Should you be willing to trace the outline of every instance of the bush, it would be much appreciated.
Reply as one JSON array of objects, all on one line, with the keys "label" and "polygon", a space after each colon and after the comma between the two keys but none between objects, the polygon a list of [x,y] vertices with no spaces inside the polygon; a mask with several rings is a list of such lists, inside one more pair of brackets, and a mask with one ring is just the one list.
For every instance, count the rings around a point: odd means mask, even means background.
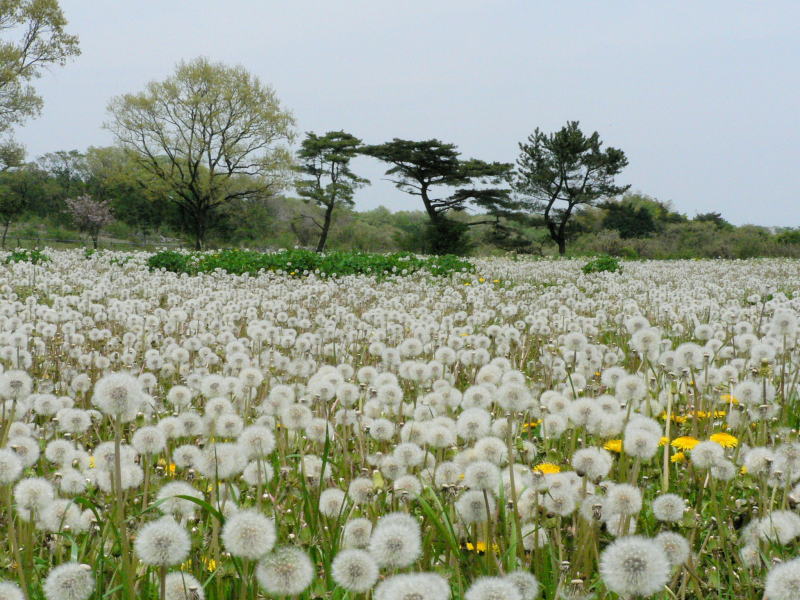
[{"label": "bush", "polygon": [[51,261],[50,257],[38,250],[26,250],[22,249],[13,251],[5,260],[5,264],[8,264],[22,262],[29,262],[33,264],[37,264]]},{"label": "bush", "polygon": [[619,261],[617,258],[609,256],[601,256],[587,263],[582,267],[582,271],[587,274],[589,273],[606,272],[617,272],[620,268]]},{"label": "bush", "polygon": [[475,269],[471,263],[453,255],[446,255],[420,258],[410,253],[399,253],[387,255],[356,252],[333,252],[321,254],[306,250],[289,250],[273,253],[266,253],[244,250],[226,250],[212,253],[184,253],[173,251],[164,251],[151,256],[148,260],[148,266],[152,269],[164,269],[168,271],[193,275],[220,269],[232,274],[255,274],[262,270],[288,273],[292,276],[302,276],[315,273],[325,276],[337,276],[367,274],[382,277],[393,275],[408,275],[424,269],[437,277],[459,272],[471,272]]}]

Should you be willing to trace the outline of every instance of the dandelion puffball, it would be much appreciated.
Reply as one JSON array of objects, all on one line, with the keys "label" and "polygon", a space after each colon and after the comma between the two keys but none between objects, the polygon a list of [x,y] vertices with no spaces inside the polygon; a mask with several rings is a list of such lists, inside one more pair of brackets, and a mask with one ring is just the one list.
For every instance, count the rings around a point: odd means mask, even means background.
[{"label": "dandelion puffball", "polygon": [[168,566],[179,564],[185,560],[191,548],[191,542],[188,532],[172,518],[167,516],[146,524],[138,531],[134,544],[134,549],[137,555],[143,563],[151,565]]},{"label": "dandelion puffball", "polygon": [[226,520],[221,533],[221,538],[226,550],[234,556],[250,559],[257,559],[268,553],[274,546],[276,539],[275,524],[271,519],[254,510],[245,510],[236,513]]},{"label": "dandelion puffball", "polygon": [[600,558],[600,574],[607,588],[621,596],[649,596],[662,590],[668,580],[670,572],[670,564],[661,545],[654,541],[640,536],[621,537],[604,549]]},{"label": "dandelion puffball", "polygon": [[256,572],[256,577],[260,585],[268,594],[280,596],[300,595],[311,583],[314,576],[314,568],[307,554],[302,549],[289,546],[283,546],[276,549],[264,557],[257,567]]},{"label": "dandelion puffball", "polygon": [[87,600],[94,590],[94,579],[90,566],[74,562],[60,565],[51,570],[46,579],[43,586],[44,595],[49,600]]},{"label": "dandelion puffball", "polygon": [[334,559],[331,566],[331,573],[334,580],[338,585],[350,592],[361,593],[365,592],[372,588],[376,582],[379,574],[379,568],[373,557],[366,551],[355,549],[346,549],[339,552]]}]

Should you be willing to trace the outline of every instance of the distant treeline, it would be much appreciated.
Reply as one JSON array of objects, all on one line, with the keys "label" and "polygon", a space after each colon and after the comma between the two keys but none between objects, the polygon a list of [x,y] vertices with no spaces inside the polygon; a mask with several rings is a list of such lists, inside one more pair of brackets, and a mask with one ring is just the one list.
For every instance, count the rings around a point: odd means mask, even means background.
[{"label": "distant treeline", "polygon": [[[14,245],[16,238],[79,240],[83,234],[66,200],[88,195],[109,205],[115,219],[104,227],[100,239],[124,241],[152,245],[183,242],[190,246],[191,233],[179,208],[151,186],[143,185],[141,175],[117,147],[50,153],[33,162],[0,174],[0,227],[9,227],[8,245]],[[581,209],[569,223],[569,254],[608,254],[627,257],[662,258],[785,256],[800,257],[800,228],[768,228],[749,225],[734,227],[720,213],[706,213],[690,217],[675,211],[671,205],[640,193],[626,193],[621,197]],[[314,248],[318,240],[317,222],[324,217],[323,209],[302,199],[275,195],[230,202],[221,208],[208,233],[209,247],[291,248],[296,247]],[[424,211],[391,211],[383,207],[363,212],[344,207],[335,212],[327,244],[330,250],[358,250],[378,252],[425,251],[428,217]],[[468,246],[470,254],[501,254],[507,252],[553,254],[558,251],[541,222],[509,223],[516,234],[498,236],[495,222],[468,228]],[[450,218],[464,222],[485,220],[485,216],[456,213]],[[86,231],[84,240],[91,241],[90,232]]]}]

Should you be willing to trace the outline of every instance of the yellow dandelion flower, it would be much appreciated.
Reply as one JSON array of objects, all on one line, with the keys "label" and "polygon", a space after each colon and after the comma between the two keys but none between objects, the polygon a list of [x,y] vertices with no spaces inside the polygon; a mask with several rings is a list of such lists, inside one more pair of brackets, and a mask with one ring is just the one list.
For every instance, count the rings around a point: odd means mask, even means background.
[{"label": "yellow dandelion flower", "polygon": [[170,463],[167,469],[167,471],[170,476],[174,476],[176,473],[176,467],[175,463]]},{"label": "yellow dandelion flower", "polygon": [[542,463],[533,467],[533,471],[538,471],[544,474],[550,474],[559,473],[561,469],[559,466],[552,463]]},{"label": "yellow dandelion flower", "polygon": [[[690,417],[682,415],[678,415],[672,414],[670,421],[677,423],[685,423]],[[667,416],[666,412],[662,412],[660,416],[661,419],[666,420]]]},{"label": "yellow dandelion flower", "polygon": [[482,277],[477,280],[481,283],[484,283],[485,281],[486,280]]},{"label": "yellow dandelion flower", "polygon": [[601,376],[601,372],[599,371],[595,371],[594,374],[595,377],[599,377]]},{"label": "yellow dandelion flower", "polygon": [[617,439],[615,440],[610,440],[603,445],[605,449],[613,452],[620,453],[622,450],[622,439]]},{"label": "yellow dandelion flower", "polygon": [[531,422],[523,424],[521,429],[524,431],[531,429],[536,427],[542,423],[542,420],[536,420]]},{"label": "yellow dandelion flower", "polygon": [[740,470],[740,474],[747,474],[748,472],[747,468],[746,466],[742,466]]},{"label": "yellow dandelion flower", "polygon": [[725,448],[729,448],[737,446],[739,440],[734,436],[728,433],[720,432],[711,435],[709,439],[717,443]]},{"label": "yellow dandelion flower", "polygon": [[500,280],[499,279],[495,279],[494,278],[493,283],[500,283]]},{"label": "yellow dandelion flower", "polygon": [[672,446],[681,450],[690,450],[696,446],[700,442],[697,439],[689,436],[682,436],[675,439],[671,442],[671,446]]},{"label": "yellow dandelion flower", "polygon": [[90,455],[89,458],[89,467],[90,469],[94,469],[96,464],[95,461],[95,457],[92,455]]},{"label": "yellow dandelion flower", "polygon": [[730,394],[724,394],[720,396],[720,400],[726,403],[732,404],[736,405],[739,404],[739,400],[737,398]]},{"label": "yellow dandelion flower", "polygon": [[670,461],[674,463],[681,463],[686,462],[686,456],[684,452],[677,452],[671,456]]},{"label": "yellow dandelion flower", "polygon": [[208,559],[204,559],[204,561],[206,568],[209,572],[212,572],[216,570],[217,566],[216,560],[212,558],[206,558]]},{"label": "yellow dandelion flower", "polygon": [[[470,542],[466,542],[464,547],[467,551],[474,552],[480,555],[485,554],[487,549],[487,545],[484,541],[479,541],[475,544]],[[492,548],[495,552],[499,552],[500,548],[497,544],[493,544]]]},{"label": "yellow dandelion flower", "polygon": [[460,336],[462,337],[466,337],[470,334],[466,333],[461,333]]},{"label": "yellow dandelion flower", "polygon": [[659,446],[663,446],[668,443],[670,441],[668,437],[661,436],[659,443]]},{"label": "yellow dandelion flower", "polygon": [[469,286],[472,284],[469,282],[465,282],[464,284],[465,286]]}]

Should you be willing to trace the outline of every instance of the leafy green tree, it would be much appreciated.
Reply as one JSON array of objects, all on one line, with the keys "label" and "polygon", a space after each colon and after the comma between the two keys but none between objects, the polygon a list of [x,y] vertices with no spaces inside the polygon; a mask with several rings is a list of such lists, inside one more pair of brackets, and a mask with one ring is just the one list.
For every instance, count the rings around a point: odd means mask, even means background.
[{"label": "leafy green tree", "polygon": [[25,210],[24,197],[17,193],[12,186],[7,185],[8,180],[13,180],[13,171],[22,165],[24,157],[24,149],[14,144],[0,145],[0,222],[3,226],[1,247],[5,250],[7,234],[11,223],[19,217]]},{"label": "leafy green tree", "polygon": [[[69,58],[79,54],[78,37],[65,32],[67,22],[57,0],[0,0],[0,133],[4,133],[28,118],[38,115],[42,106],[42,100],[30,82],[40,77],[47,68],[54,65],[64,65]],[[17,145],[7,140],[4,145],[12,148]]]},{"label": "leafy green tree", "polygon": [[635,206],[631,203],[623,201],[624,202],[607,202],[603,206],[606,210],[606,215],[603,220],[603,228],[617,230],[623,239],[646,237],[657,231],[658,227],[651,212],[642,206]]},{"label": "leafy green tree", "polygon": [[570,121],[556,133],[546,134],[537,128],[525,143],[519,143],[520,150],[514,187],[528,211],[542,215],[551,239],[557,244],[561,255],[565,254],[569,220],[581,207],[593,205],[601,199],[621,194],[630,187],[615,185],[614,179],[628,163],[623,151],[612,147],[602,150],[602,143],[597,132],[587,136],[581,131],[577,121]]},{"label": "leafy green tree", "polygon": [[800,228],[796,229],[789,228],[781,231],[776,237],[777,241],[782,244],[796,245],[800,246]]},{"label": "leafy green tree", "polygon": [[650,213],[659,230],[669,223],[681,223],[687,221],[687,217],[684,215],[675,211],[670,201],[662,201],[640,192],[627,192],[622,197],[620,201],[633,207],[645,209]]},{"label": "leafy green tree", "polygon": [[312,217],[312,221],[320,230],[316,251],[321,253],[325,248],[331,225],[334,210],[337,206],[352,207],[354,191],[370,182],[356,175],[350,168],[350,161],[358,154],[361,144],[361,140],[343,131],[333,131],[321,136],[308,132],[297,153],[299,163],[297,170],[307,177],[296,182],[297,193],[308,202],[312,202],[324,210],[322,224]]},{"label": "leafy green tree", "polygon": [[24,165],[25,149],[21,146],[12,141],[7,141],[4,143],[0,144],[0,171],[5,171]]},{"label": "leafy green tree", "polygon": [[694,221],[713,224],[716,227],[721,230],[730,230],[734,228],[733,225],[722,217],[720,212],[710,212],[697,214],[693,219]]},{"label": "leafy green tree", "polygon": [[0,245],[5,249],[8,230],[11,224],[19,218],[26,208],[24,196],[17,193],[7,181],[7,172],[0,174],[0,223],[3,227],[2,238]]},{"label": "leafy green tree", "polygon": [[[461,212],[473,205],[491,214],[512,208],[515,204],[507,187],[498,187],[508,181],[513,164],[494,162],[490,163],[474,159],[462,160],[455,145],[444,143],[436,139],[413,141],[394,138],[391,142],[363,147],[362,153],[393,165],[385,172],[397,188],[409,194],[420,197],[429,219],[424,235],[425,250],[434,254],[463,253],[466,249],[466,232],[469,226],[486,223],[493,223],[493,219],[464,223],[448,218],[451,212]],[[449,188],[449,195],[434,197],[434,189]]]},{"label": "leafy green tree", "polygon": [[86,167],[88,174],[86,185],[88,191],[95,199],[108,201],[113,211],[115,218],[131,226],[141,237],[143,243],[147,243],[148,237],[166,224],[178,224],[177,212],[174,206],[166,200],[166,195],[169,191],[161,180],[142,168],[131,153],[120,147],[90,147],[85,156]]},{"label": "leafy green tree", "polygon": [[144,92],[115,97],[108,106],[112,119],[108,126],[122,147],[131,151],[143,169],[163,182],[169,190],[167,198],[181,209],[197,249],[202,248],[207,232],[221,206],[235,200],[273,193],[285,185],[291,158],[284,143],[292,141],[294,119],[281,106],[274,91],[241,67],[231,67],[199,58],[178,65],[174,75],[161,82],[151,82]]}]

